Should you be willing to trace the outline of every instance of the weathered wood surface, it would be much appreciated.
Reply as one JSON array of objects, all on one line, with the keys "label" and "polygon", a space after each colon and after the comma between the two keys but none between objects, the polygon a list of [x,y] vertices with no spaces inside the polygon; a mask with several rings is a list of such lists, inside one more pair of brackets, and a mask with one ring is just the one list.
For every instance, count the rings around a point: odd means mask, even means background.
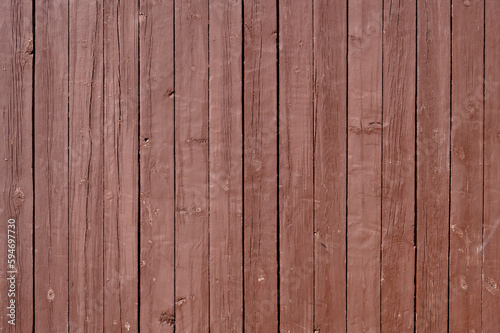
[{"label": "weathered wood surface", "polygon": [[380,314],[380,291],[381,277],[380,273],[381,221],[381,212],[382,124],[382,3],[366,0],[349,1],[348,16],[348,53],[348,149],[348,163],[347,258],[347,332],[365,331],[370,332],[379,332],[381,319]]},{"label": "weathered wood surface", "polygon": [[347,14],[347,0],[323,0],[314,2],[314,69],[314,207],[315,260],[314,293],[314,327],[321,332],[345,332],[346,326],[346,200],[347,163],[346,159],[347,141],[346,129],[347,105]]},{"label": "weathered wood surface", "polygon": [[417,206],[416,251],[416,313],[415,324],[417,332],[446,332],[448,323],[448,272],[450,168],[449,164],[450,144],[450,123],[451,33],[450,18],[451,10],[449,1],[417,2],[417,32],[417,89],[416,122],[416,188],[417,192],[416,201]]},{"label": "weathered wood surface", "polygon": [[416,0],[403,1],[384,0],[383,37],[383,104],[382,127],[383,148],[382,153],[382,236],[381,243],[381,332],[414,332],[414,298],[415,254],[414,250],[415,200],[415,134],[416,58]]},{"label": "weathered wood surface", "polygon": [[482,286],[483,190],[483,123],[484,118],[483,97],[484,66],[483,62],[484,32],[484,1],[458,1],[454,0],[452,4],[452,62],[451,115],[451,169],[450,216],[449,293],[449,330],[452,332],[460,330],[482,332]]},{"label": "weathered wood surface", "polygon": [[[0,170],[2,196],[0,202],[1,225],[5,228],[0,234],[0,254],[3,268],[0,272],[0,328],[1,332],[29,332],[33,330],[33,242],[33,204],[32,151],[33,61],[33,32],[32,1],[4,1],[0,5],[3,21],[0,27],[0,56],[2,63],[2,71],[0,71],[0,98],[1,118],[0,133],[2,140],[0,147]],[[11,299],[15,300],[17,309],[15,327],[7,323],[13,319],[7,315]],[[16,278],[17,282],[15,295],[9,296],[10,283],[6,280],[12,276],[6,271],[17,271]],[[16,256],[14,268],[9,267],[7,262],[9,253]],[[9,218],[15,220],[15,227],[9,232],[7,227]],[[16,248],[13,252],[8,246],[15,239]]]},{"label": "weathered wood surface", "polygon": [[9,324],[6,310],[0,313],[0,330],[12,332],[138,332],[457,332],[500,331],[498,315],[500,189],[498,182],[500,49],[498,37],[500,6],[495,0],[378,0],[230,0],[93,0],[18,0],[0,4],[2,139],[2,190],[0,245],[0,305],[5,309],[9,303],[6,266],[8,218],[16,219],[17,236],[16,327]]}]

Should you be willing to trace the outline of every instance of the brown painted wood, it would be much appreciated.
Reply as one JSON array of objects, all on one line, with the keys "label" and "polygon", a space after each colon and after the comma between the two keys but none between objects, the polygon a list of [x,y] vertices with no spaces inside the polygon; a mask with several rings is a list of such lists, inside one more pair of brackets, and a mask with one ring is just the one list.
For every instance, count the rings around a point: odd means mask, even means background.
[{"label": "brown painted wood", "polygon": [[280,299],[280,332],[313,331],[314,301],[314,266],[313,203],[313,92],[312,85],[313,81],[312,2],[308,1],[299,2],[290,0],[280,0],[279,5],[279,178],[279,213]]},{"label": "brown painted wood", "polygon": [[175,325],[174,279],[175,197],[175,152],[174,133],[175,129],[174,108],[175,91],[174,78],[174,1],[159,2],[151,1],[141,1],[139,18],[140,28],[140,191],[141,198],[140,245],[141,256],[140,265],[140,318],[141,330],[152,332],[173,332]]},{"label": "brown painted wood", "polygon": [[315,329],[321,332],[346,332],[346,181],[346,155],[347,77],[347,0],[321,0],[314,2],[314,117],[315,121],[314,152],[315,177],[314,181],[315,227]]},{"label": "brown painted wood", "polygon": [[418,33],[417,50],[417,137],[416,146],[417,156],[416,167],[417,177],[416,182],[417,194],[416,237],[417,241],[416,310],[416,332],[447,332],[448,306],[448,256],[449,234],[449,190],[450,114],[451,44],[450,17],[451,11],[450,0],[431,2],[417,2]]},{"label": "brown painted wood", "polygon": [[358,0],[349,2],[348,31],[349,35],[348,48],[349,54],[348,71],[349,75],[348,84],[348,214],[347,237],[347,332],[380,332],[380,282],[381,206],[382,100],[382,1],[372,1]]},{"label": "brown painted wood", "polygon": [[277,6],[275,0],[245,0],[244,6],[244,138],[244,278],[245,331],[256,331],[267,330],[271,332],[278,332],[278,297],[277,220],[277,88]]},{"label": "brown painted wood", "polygon": [[[500,306],[497,229],[500,212],[498,116],[499,71],[497,25],[500,7],[494,0],[380,1],[356,0],[237,0],[141,1],[21,0],[0,4],[2,116],[3,194],[2,219],[16,218],[18,261],[17,327],[8,326],[5,312],[0,313],[0,331],[144,331],[163,332],[250,331],[373,332],[496,331],[500,326],[496,310]],[[8,291],[6,282],[0,284],[0,305],[6,308]],[[7,257],[7,235],[0,232],[0,257]],[[0,271],[0,280],[6,280],[6,269]]]},{"label": "brown painted wood", "polygon": [[[33,328],[33,261],[32,248],[33,226],[33,191],[32,166],[32,96],[33,58],[32,1],[17,1],[0,3],[3,23],[0,27],[0,51],[3,69],[0,73],[0,106],[2,114],[0,129],[0,135],[3,139],[0,148],[2,191],[0,214],[2,229],[0,236],[0,255],[3,261],[2,270],[0,274],[0,306],[2,310],[0,314],[0,331],[5,332],[30,332]],[[15,297],[9,295],[10,284],[6,281],[11,275],[6,271],[16,271],[16,288]],[[11,299],[15,299],[16,313],[15,327],[7,322],[11,320],[7,314]],[[9,268],[8,254],[14,255],[16,264]],[[9,240],[15,240],[15,252],[8,248]],[[8,228],[8,219],[15,219],[15,228]]]},{"label": "brown painted wood", "polygon": [[210,250],[210,332],[241,332],[243,328],[243,250],[242,235],[243,199],[242,176],[242,33],[242,1],[211,0],[209,8],[209,56],[210,70],[209,93],[209,160],[210,170],[209,183],[210,211],[209,218]]},{"label": "brown painted wood", "polygon": [[68,1],[37,1],[35,11],[35,37],[36,41],[34,115],[34,171],[35,181],[34,185],[35,252],[34,264],[35,278],[35,330],[40,331],[59,332],[66,331],[68,327]]},{"label": "brown painted wood", "polygon": [[91,3],[73,0],[69,2],[70,17],[69,36],[69,164],[69,243],[69,331],[103,331],[103,174],[103,98],[103,13],[102,0]]},{"label": "brown painted wood", "polygon": [[209,206],[208,131],[208,0],[197,0],[192,2],[175,1],[175,55],[177,60],[175,64],[175,114],[176,202],[176,262],[175,266],[176,324],[176,332],[205,332],[209,330],[209,227],[208,222]]},{"label": "brown painted wood", "polygon": [[138,121],[138,8],[137,3],[114,0],[104,0],[104,146],[104,323],[104,331],[129,331],[134,332],[138,330],[138,177]]},{"label": "brown painted wood", "polygon": [[497,310],[500,306],[499,284],[500,280],[500,238],[499,234],[500,214],[500,176],[498,172],[500,168],[500,120],[498,111],[500,106],[499,92],[500,84],[500,37],[498,33],[500,26],[500,5],[497,1],[487,0],[485,4],[485,69],[484,104],[485,108],[484,123],[484,214],[483,252],[482,327],[483,332],[493,332],[500,328],[500,317]]},{"label": "brown painted wood", "polygon": [[484,6],[483,1],[453,1],[452,38],[452,101],[451,156],[450,268],[450,291],[449,328],[451,332],[463,330],[481,332],[482,256],[483,152],[483,76]]},{"label": "brown painted wood", "polygon": [[382,204],[381,286],[381,332],[413,332],[414,320],[414,288],[415,266],[414,227],[415,205],[415,153],[416,39],[416,1],[406,1],[384,0],[383,69],[383,101]]}]

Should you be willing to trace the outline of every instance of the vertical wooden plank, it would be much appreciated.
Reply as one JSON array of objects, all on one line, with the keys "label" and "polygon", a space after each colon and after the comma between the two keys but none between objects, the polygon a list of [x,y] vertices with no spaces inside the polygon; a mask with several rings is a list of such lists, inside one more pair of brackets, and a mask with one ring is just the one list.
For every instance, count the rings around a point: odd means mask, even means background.
[{"label": "vertical wooden plank", "polygon": [[449,192],[450,106],[451,28],[450,24],[451,4],[449,0],[441,0],[432,2],[417,2],[418,33],[417,44],[417,143],[417,196],[416,200],[417,208],[416,224],[417,230],[416,321],[416,332],[447,332],[448,310],[448,266],[449,224]]},{"label": "vertical wooden plank", "polygon": [[381,202],[382,98],[382,1],[353,0],[349,1],[348,18],[349,26],[348,109],[348,208],[347,251],[347,331],[358,332],[380,332],[380,282]]},{"label": "vertical wooden plank", "polygon": [[141,234],[140,291],[141,305],[140,310],[141,330],[152,332],[173,332],[175,324],[174,293],[174,230],[175,202],[174,105],[174,1],[159,2],[144,0],[140,2],[140,155]]},{"label": "vertical wooden plank", "polygon": [[314,281],[313,190],[313,94],[312,88],[313,52],[312,32],[313,28],[312,13],[312,1],[279,0],[279,122],[279,171],[280,265],[280,330],[286,332],[313,331]]},{"label": "vertical wooden plank", "polygon": [[322,332],[346,332],[346,183],[346,161],[347,69],[347,0],[320,0],[314,2],[314,61],[315,135],[314,139],[315,187],[315,328]]},{"label": "vertical wooden plank", "polygon": [[483,146],[483,84],[484,2],[479,0],[473,1],[459,1],[453,0],[452,5],[453,16],[452,23],[452,97],[451,159],[450,264],[450,292],[449,327],[450,331],[481,331],[482,252]]},{"label": "vertical wooden plank", "polygon": [[383,62],[383,110],[382,211],[381,286],[381,332],[413,332],[414,320],[415,244],[414,239],[415,199],[415,136],[416,24],[416,0],[405,1],[385,0],[384,5]]},{"label": "vertical wooden plank", "polygon": [[500,120],[498,112],[500,105],[500,36],[498,32],[500,28],[500,2],[492,0],[485,0],[485,69],[484,104],[485,108],[484,123],[485,128],[484,155],[484,219],[483,252],[482,326],[483,332],[492,332],[500,328],[500,317],[497,312],[500,307],[499,285],[500,281],[500,238],[499,234],[500,216],[500,161]]},{"label": "vertical wooden plank", "polygon": [[[3,261],[0,277],[0,306],[2,307],[0,329],[5,332],[28,332],[33,330],[33,258],[32,254],[33,192],[32,167],[32,84],[33,64],[32,1],[5,1],[0,4],[2,16],[0,47],[1,60],[0,83],[1,90],[0,103],[2,115],[0,134],[2,141],[0,152],[2,188],[2,199],[0,207],[0,216],[3,227],[0,238],[0,256]],[[17,271],[15,275],[15,295],[9,295],[10,284],[8,279],[12,276],[6,271]],[[10,314],[11,300],[15,301],[15,319]],[[14,269],[10,267],[9,254],[15,256]],[[15,220],[14,227],[8,227],[9,218]],[[7,247],[13,240],[16,244],[14,250]]]},{"label": "vertical wooden plank", "polygon": [[244,0],[244,160],[244,249],[245,259],[244,264],[245,276],[244,285],[245,331],[256,331],[265,330],[271,332],[278,332],[278,301],[277,220],[278,207],[277,192],[277,79],[277,6],[275,0]]},{"label": "vertical wooden plank", "polygon": [[62,332],[68,330],[68,130],[68,1],[62,0],[51,1],[43,0],[35,1],[35,32],[37,49],[35,60],[35,116],[34,123],[35,159],[34,163],[35,183],[35,268],[35,327],[37,331]]},{"label": "vertical wooden plank", "polygon": [[241,0],[230,1],[222,0],[210,0],[209,5],[209,61],[210,65],[209,98],[209,155],[210,175],[209,182],[210,212],[209,216],[210,252],[210,330],[214,332],[239,332],[243,330],[243,291],[242,232],[243,202],[242,175],[242,6]]},{"label": "vertical wooden plank", "polygon": [[176,258],[175,272],[176,318],[176,330],[180,332],[205,332],[209,330],[209,274],[208,201],[208,54],[208,0],[203,0],[175,1],[175,75],[176,79],[175,116],[176,131],[175,135],[176,163]]},{"label": "vertical wooden plank", "polygon": [[104,7],[104,168],[104,331],[138,331],[138,168],[138,7],[138,3],[134,1],[104,0]]},{"label": "vertical wooden plank", "polygon": [[89,3],[85,1],[71,0],[69,4],[70,15],[69,40],[69,187],[69,331],[103,331],[103,326],[103,157],[103,57],[103,10],[101,1]]}]

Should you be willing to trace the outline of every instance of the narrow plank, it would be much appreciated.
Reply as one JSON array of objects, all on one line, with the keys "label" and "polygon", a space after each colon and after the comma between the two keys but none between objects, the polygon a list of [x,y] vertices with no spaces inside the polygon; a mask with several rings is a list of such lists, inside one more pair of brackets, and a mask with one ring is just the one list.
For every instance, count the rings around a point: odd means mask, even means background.
[{"label": "narrow plank", "polygon": [[[32,1],[17,1],[0,3],[3,23],[0,27],[0,57],[3,69],[0,73],[0,85],[2,93],[0,97],[0,105],[2,112],[0,131],[2,142],[0,146],[2,190],[0,213],[3,228],[0,237],[0,255],[4,263],[0,276],[1,281],[0,288],[0,305],[2,309],[0,316],[0,331],[5,332],[28,332],[33,330],[33,257],[32,253],[33,213],[32,146],[32,83],[33,66]],[[16,270],[15,295],[9,295],[10,284],[7,279],[10,275],[7,270]],[[10,300],[15,300],[15,318],[10,316]],[[13,269],[8,265],[9,253],[16,257]],[[15,240],[14,254],[7,246]],[[9,218],[15,220],[14,227],[8,227]]]},{"label": "narrow plank", "polygon": [[174,247],[175,229],[174,222],[175,212],[174,107],[174,1],[158,2],[149,0],[140,2],[140,116],[140,158],[141,232],[140,249],[141,253],[140,272],[140,311],[141,329],[150,332],[173,332],[175,323],[174,294]]},{"label": "narrow plank", "polygon": [[243,200],[242,173],[242,42],[242,0],[229,1],[223,0],[210,0],[209,5],[209,55],[210,70],[209,93],[209,158],[210,172],[209,183],[210,213],[209,218],[210,250],[210,332],[243,332],[243,251],[242,234]]},{"label": "narrow plank", "polygon": [[347,331],[358,332],[380,332],[380,253],[381,231],[381,163],[382,141],[381,131],[382,125],[382,1],[354,0],[349,2],[348,31],[349,35],[348,48],[349,55],[348,70],[349,75],[348,82],[348,215],[347,240]]},{"label": "narrow plank", "polygon": [[452,5],[453,18],[452,23],[452,92],[451,165],[450,260],[449,331],[481,332],[482,250],[483,147],[483,61],[484,31],[483,27],[484,9],[484,1],[459,1],[453,0]]},{"label": "narrow plank", "polygon": [[138,182],[138,97],[139,93],[138,80],[138,4],[132,1],[104,0],[104,141],[104,277],[104,331],[138,331]]},{"label": "narrow plank", "polygon": [[417,191],[417,211],[416,222],[417,232],[416,319],[416,332],[447,332],[448,305],[449,190],[450,112],[450,87],[451,43],[450,19],[451,9],[449,0],[431,2],[417,2],[418,33],[417,40],[417,140],[417,181],[416,185]]},{"label": "narrow plank", "polygon": [[498,114],[500,106],[500,37],[498,33],[500,26],[500,2],[492,0],[485,0],[485,84],[484,99],[485,107],[484,124],[485,128],[484,155],[484,218],[483,251],[482,328],[484,332],[493,332],[500,327],[500,317],[497,312],[500,307],[499,285],[500,281],[500,238],[499,234],[500,214],[500,176],[498,170],[500,170],[500,120]]},{"label": "narrow plank", "polygon": [[69,251],[69,331],[95,331],[103,331],[103,177],[103,127],[102,123],[103,111],[103,31],[103,10],[101,1],[89,3],[73,0],[69,2],[70,10],[69,45]]},{"label": "narrow plank", "polygon": [[36,193],[34,205],[35,209],[35,298],[35,326],[37,331],[62,332],[68,330],[68,119],[68,1],[37,1],[35,11],[35,32],[37,49],[35,60],[35,87],[34,152],[35,156],[34,167],[35,180],[34,189]]},{"label": "narrow plank", "polygon": [[346,148],[347,134],[346,130],[347,102],[347,0],[321,0],[314,2],[314,43],[315,135],[314,139],[315,187],[315,329],[321,332],[346,332],[346,185]]},{"label": "narrow plank", "polygon": [[385,0],[384,5],[383,62],[383,110],[382,211],[381,286],[381,332],[413,332],[414,318],[415,248],[414,239],[415,199],[415,139],[416,25],[416,0],[405,1]]},{"label": "narrow plank", "polygon": [[175,75],[176,79],[175,108],[176,190],[176,235],[175,294],[176,332],[205,332],[209,330],[209,266],[208,185],[208,36],[208,0],[175,1]]},{"label": "narrow plank", "polygon": [[278,221],[277,180],[277,62],[277,6],[275,0],[245,0],[244,6],[244,138],[244,278],[245,331],[278,331],[278,290],[277,225]]},{"label": "narrow plank", "polygon": [[312,33],[313,27],[312,12],[312,1],[279,0],[279,133],[279,200],[280,292],[280,332],[313,331],[314,299],[314,272],[313,195],[313,94],[312,86],[313,62],[313,46]]}]

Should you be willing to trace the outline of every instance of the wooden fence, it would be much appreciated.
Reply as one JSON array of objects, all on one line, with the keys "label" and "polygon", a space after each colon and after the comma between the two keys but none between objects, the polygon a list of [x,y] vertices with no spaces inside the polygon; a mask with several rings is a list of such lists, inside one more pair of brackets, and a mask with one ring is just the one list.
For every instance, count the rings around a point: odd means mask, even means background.
[{"label": "wooden fence", "polygon": [[1,201],[0,206],[0,331],[10,332],[353,332],[500,332],[500,84],[500,0],[8,0],[0,2]]}]

